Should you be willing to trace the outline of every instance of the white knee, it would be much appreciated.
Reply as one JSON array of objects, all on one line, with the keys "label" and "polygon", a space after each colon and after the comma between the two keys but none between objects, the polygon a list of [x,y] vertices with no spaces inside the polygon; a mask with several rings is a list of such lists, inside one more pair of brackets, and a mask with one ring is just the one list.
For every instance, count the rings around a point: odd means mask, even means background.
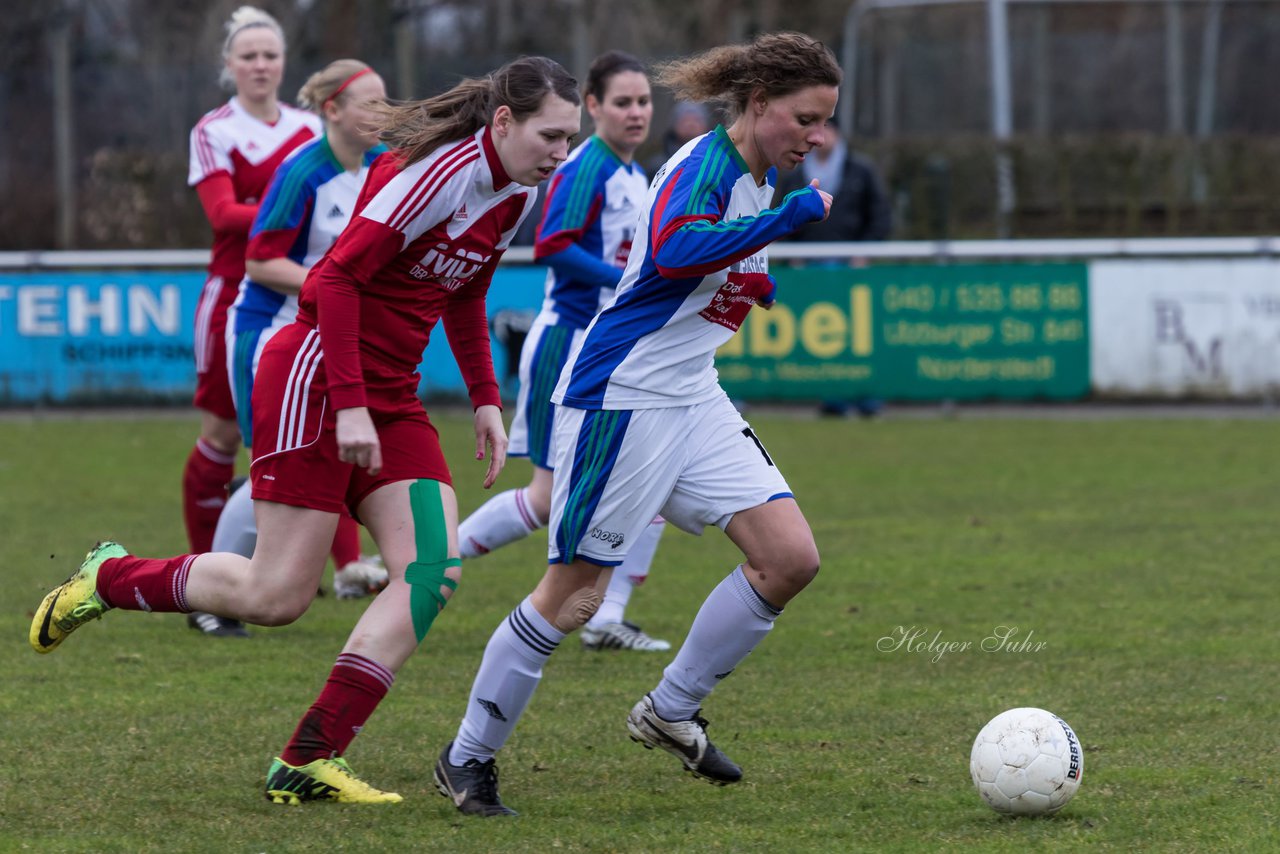
[{"label": "white knee", "polygon": [[556,629],[567,634],[579,628],[590,620],[603,602],[602,594],[593,586],[576,590],[564,601],[555,617],[551,622]]}]

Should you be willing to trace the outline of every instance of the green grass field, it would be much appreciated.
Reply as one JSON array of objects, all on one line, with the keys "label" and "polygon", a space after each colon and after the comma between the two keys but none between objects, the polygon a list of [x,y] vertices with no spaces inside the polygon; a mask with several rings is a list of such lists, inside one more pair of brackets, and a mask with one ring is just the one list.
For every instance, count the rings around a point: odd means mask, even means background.
[{"label": "green grass field", "polygon": [[[762,413],[751,421],[787,475],[814,528],[825,563],[816,583],[789,606],[771,636],[706,703],[712,738],[745,768],[744,782],[720,789],[681,774],[674,758],[629,742],[623,721],[632,702],[656,683],[668,655],[586,653],[572,637],[554,657],[528,713],[499,761],[504,800],[523,814],[516,820],[465,820],[430,786],[430,768],[463,712],[471,679],[492,628],[534,584],[545,564],[544,534],[468,565],[460,591],[347,756],[363,777],[406,796],[396,807],[272,806],[260,794],[264,771],[321,685],[361,605],[322,597],[294,626],[256,630],[251,640],[214,640],[188,630],[181,616],[112,612],[45,657],[26,644],[32,609],[98,537],[114,537],[139,554],[166,555],[183,551],[178,476],[196,430],[194,415],[0,418],[0,527],[5,562],[0,630],[0,851],[644,851],[1070,851],[1084,846],[1113,851],[1280,851],[1279,747],[1280,643],[1276,573],[1280,563],[1277,421],[885,419],[861,423]],[[1047,819],[1002,819],[980,802],[968,777],[968,754],[977,731],[994,714],[1019,704],[1047,707],[1072,723],[1085,749],[1084,785],[1062,813]],[[718,531],[698,539],[669,530],[648,583],[633,599],[628,615],[655,636],[682,639],[702,598],[736,563],[736,552]],[[481,465],[469,459],[469,418],[440,418],[464,513],[482,501]],[[923,639],[972,644],[948,654],[878,648],[878,640],[914,631]],[[1016,628],[1019,650],[982,651],[981,642],[1003,626]],[[498,486],[521,485],[529,469],[515,460]]]}]

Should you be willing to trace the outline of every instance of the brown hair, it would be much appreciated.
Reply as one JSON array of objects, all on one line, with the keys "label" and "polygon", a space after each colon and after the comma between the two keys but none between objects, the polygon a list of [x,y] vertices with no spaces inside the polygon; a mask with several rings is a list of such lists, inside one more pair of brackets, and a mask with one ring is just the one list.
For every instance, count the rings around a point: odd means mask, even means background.
[{"label": "brown hair", "polygon": [[[356,59],[337,59],[310,76],[299,90],[296,100],[299,107],[321,113],[322,106],[333,97],[344,84],[350,82],[355,75],[371,68],[365,63]],[[346,92],[340,92],[334,101],[339,101],[346,97]]]},{"label": "brown hair", "polygon": [[417,162],[444,143],[470,135],[489,123],[498,107],[507,106],[517,121],[523,121],[540,110],[545,97],[551,93],[576,106],[581,103],[576,80],[558,63],[545,57],[533,56],[516,59],[483,78],[466,78],[446,92],[428,99],[397,105],[386,105],[374,108],[380,115],[380,137],[389,147],[399,150],[406,165]]},{"label": "brown hair", "polygon": [[597,56],[593,61],[588,71],[584,92],[593,96],[598,101],[603,102],[609,81],[618,74],[625,72],[635,72],[646,75],[646,70],[642,62],[630,54],[621,51],[613,50]]},{"label": "brown hair", "polygon": [[748,43],[716,47],[695,55],[663,64],[657,71],[656,80],[673,91],[677,98],[693,101],[714,101],[727,103],[732,118],[743,113],[753,92],[761,89],[767,97],[783,96],[814,85],[838,86],[843,76],[833,53],[821,42],[809,36],[794,32],[779,32],[759,35]]}]

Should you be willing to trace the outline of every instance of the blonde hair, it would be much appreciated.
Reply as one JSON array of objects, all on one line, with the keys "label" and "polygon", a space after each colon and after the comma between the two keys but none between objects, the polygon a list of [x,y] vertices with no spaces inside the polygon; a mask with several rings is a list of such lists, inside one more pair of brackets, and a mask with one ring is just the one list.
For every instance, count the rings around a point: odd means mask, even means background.
[{"label": "blonde hair", "polygon": [[656,81],[672,90],[678,99],[698,102],[713,101],[728,104],[731,119],[743,113],[753,92],[760,89],[769,97],[783,96],[814,85],[838,86],[843,76],[833,53],[820,41],[796,31],[761,34],[748,43],[716,47],[695,55],[663,64],[657,70]]},{"label": "blonde hair", "polygon": [[298,92],[296,100],[298,106],[319,113],[330,99],[340,102],[346,98],[347,91],[337,92],[357,74],[371,70],[368,64],[356,59],[346,58],[333,61],[322,69],[310,75]]},{"label": "blonde hair", "polygon": [[461,139],[474,133],[489,123],[498,107],[507,106],[517,121],[523,121],[540,110],[545,97],[551,93],[576,106],[581,104],[577,81],[558,63],[545,57],[535,56],[513,60],[485,77],[465,79],[446,92],[428,99],[396,105],[375,105],[374,110],[379,114],[380,138],[390,147],[398,150],[405,165],[415,163],[446,142]]},{"label": "blonde hair", "polygon": [[224,63],[219,75],[219,83],[226,89],[234,89],[234,80],[224,61],[229,58],[231,53],[231,45],[234,39],[240,32],[253,27],[267,27],[279,38],[283,50],[286,45],[284,34],[277,20],[270,14],[256,7],[245,5],[236,9],[224,25],[226,33],[221,52]]}]

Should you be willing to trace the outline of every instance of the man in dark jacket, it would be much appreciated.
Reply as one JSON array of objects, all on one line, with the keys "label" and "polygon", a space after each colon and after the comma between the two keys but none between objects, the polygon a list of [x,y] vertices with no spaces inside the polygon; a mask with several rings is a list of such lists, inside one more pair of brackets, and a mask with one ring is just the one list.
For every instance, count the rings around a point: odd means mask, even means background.
[{"label": "man in dark jacket", "polygon": [[806,185],[815,178],[819,179],[819,187],[834,197],[829,217],[824,221],[808,224],[789,239],[809,242],[874,241],[889,239],[892,227],[890,202],[881,178],[870,160],[849,150],[833,118],[826,126],[826,142],[806,157],[799,167],[779,175],[774,204],[778,204],[787,193]]},{"label": "man in dark jacket", "polygon": [[[833,200],[829,217],[823,221],[808,224],[791,236],[790,240],[813,242],[878,241],[888,239],[892,230],[891,207],[887,192],[877,171],[869,159],[849,150],[833,118],[825,125],[826,138],[823,144],[808,155],[799,167],[779,175],[774,201],[775,207],[788,192],[801,188],[817,177],[820,188],[832,194]],[[851,400],[833,398],[822,401],[819,410],[823,414],[840,416],[855,411],[864,417],[871,417],[882,411],[882,401],[872,395],[863,395]],[[831,263],[847,263],[856,266],[866,262],[855,255],[841,259],[831,259]]]}]

